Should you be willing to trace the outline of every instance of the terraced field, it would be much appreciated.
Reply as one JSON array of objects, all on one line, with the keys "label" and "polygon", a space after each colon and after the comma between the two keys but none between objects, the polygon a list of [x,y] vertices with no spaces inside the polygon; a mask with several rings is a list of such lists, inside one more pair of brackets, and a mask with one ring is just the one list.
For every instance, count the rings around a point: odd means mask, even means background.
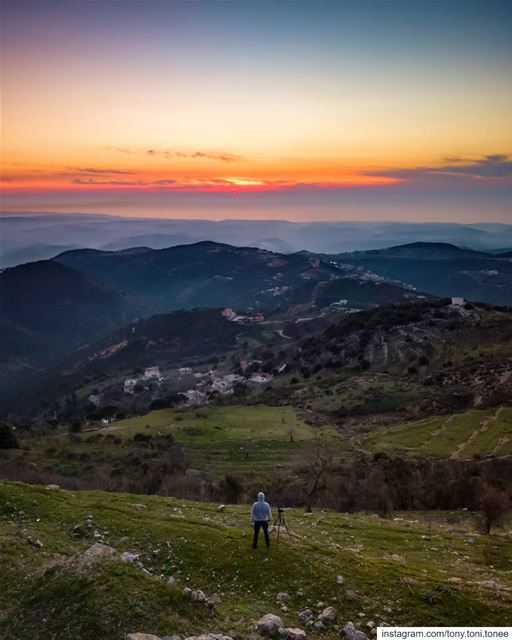
[{"label": "terraced field", "polygon": [[420,453],[436,456],[449,456],[461,459],[469,459],[476,455],[507,455],[512,453],[512,407],[501,407],[497,410],[473,410],[448,416],[436,416],[421,420],[405,423],[397,427],[389,427],[377,428],[369,435],[361,439],[362,446],[374,452],[381,451],[409,452]]}]

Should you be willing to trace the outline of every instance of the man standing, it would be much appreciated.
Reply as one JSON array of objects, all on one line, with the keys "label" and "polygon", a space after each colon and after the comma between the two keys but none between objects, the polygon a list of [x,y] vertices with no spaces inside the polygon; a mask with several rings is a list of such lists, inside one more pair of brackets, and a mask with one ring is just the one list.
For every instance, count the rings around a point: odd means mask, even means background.
[{"label": "man standing", "polygon": [[268,526],[272,518],[270,506],[265,500],[265,496],[263,492],[258,492],[258,501],[253,503],[251,514],[251,522],[253,523],[254,527],[253,549],[256,549],[259,535],[260,528],[262,528],[264,533],[266,546],[268,549],[270,545]]}]

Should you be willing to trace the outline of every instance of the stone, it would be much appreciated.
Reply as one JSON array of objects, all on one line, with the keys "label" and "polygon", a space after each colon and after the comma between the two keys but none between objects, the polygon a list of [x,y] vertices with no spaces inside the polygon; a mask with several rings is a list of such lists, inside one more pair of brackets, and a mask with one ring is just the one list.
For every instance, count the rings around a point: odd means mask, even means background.
[{"label": "stone", "polygon": [[352,622],[348,622],[345,626],[343,630],[346,640],[368,640],[368,636],[362,631],[358,630]]},{"label": "stone", "polygon": [[320,615],[319,614],[318,620],[324,623],[328,622],[331,623],[335,622],[337,615],[336,609],[334,607],[330,606],[325,608],[324,608]]},{"label": "stone", "polygon": [[321,630],[325,629],[325,625],[322,620],[318,620],[314,622],[313,627],[317,630]]},{"label": "stone", "polygon": [[347,589],[346,594],[347,599],[352,600],[354,600],[358,598],[358,593],[351,589]]},{"label": "stone", "polygon": [[217,511],[220,512],[224,512],[226,507],[224,506],[226,505],[222,504],[218,506]]},{"label": "stone", "polygon": [[336,579],[337,584],[341,586],[345,584],[344,583],[345,581],[343,576],[342,575],[338,575]]},{"label": "stone", "polygon": [[278,634],[280,629],[284,628],[282,620],[280,617],[273,614],[266,614],[261,619],[257,621],[256,626],[258,632],[263,635],[268,635],[270,636]]},{"label": "stone", "polygon": [[83,557],[86,560],[105,559],[114,557],[117,554],[114,548],[108,545],[98,542],[91,546],[84,552]]},{"label": "stone", "polygon": [[195,590],[197,591],[192,591],[191,596],[192,599],[199,602],[204,602],[206,601],[206,597],[203,591],[201,590]]},{"label": "stone", "polygon": [[463,582],[461,578],[459,577],[450,577],[448,580],[449,583],[454,584],[460,584]]},{"label": "stone", "polygon": [[176,577],[174,576],[170,576],[167,581],[168,585],[172,587],[172,586],[176,586],[176,585],[178,581]]},{"label": "stone", "polygon": [[[231,636],[227,636],[220,634],[211,634],[207,633],[209,634],[203,634],[199,636],[190,636],[184,639],[187,640],[232,640]],[[164,640],[166,639],[161,639]]]},{"label": "stone", "polygon": [[276,596],[276,600],[280,601],[289,599],[289,594],[285,592],[279,592]]},{"label": "stone", "polygon": [[190,596],[191,598],[191,595],[193,592],[191,588],[186,586],[183,590],[183,594],[186,596]]},{"label": "stone", "polygon": [[393,554],[389,557],[392,561],[404,563],[406,562],[405,558],[397,554]]},{"label": "stone", "polygon": [[60,486],[56,484],[50,484],[46,486],[46,489],[50,491],[58,491],[60,490]]},{"label": "stone", "polygon": [[376,625],[374,621],[373,620],[369,620],[366,626],[370,629],[376,628],[375,627]]},{"label": "stone", "polygon": [[287,640],[301,640],[306,639],[306,632],[299,628],[284,628],[279,631],[280,635]]},{"label": "stone", "polygon": [[280,608],[281,608],[281,612],[282,610],[285,614],[286,613],[288,612],[288,608],[287,606],[283,604]]},{"label": "stone", "polygon": [[141,633],[137,632],[138,633],[130,633],[126,635],[126,640],[159,640],[161,639],[157,636],[150,634]]},{"label": "stone", "polygon": [[139,558],[139,554],[129,553],[131,552],[123,552],[120,557],[121,561],[127,563],[135,563]]},{"label": "stone", "polygon": [[43,543],[38,539],[35,539],[30,536],[28,536],[27,539],[27,543],[34,547],[39,549],[43,547]]},{"label": "stone", "polygon": [[133,503],[129,505],[132,507],[130,508],[141,511],[142,510],[146,510],[147,508],[147,506],[141,503]]},{"label": "stone", "polygon": [[311,619],[313,615],[313,611],[310,609],[305,609],[305,610],[299,613],[298,616],[300,620],[304,623],[306,623]]}]

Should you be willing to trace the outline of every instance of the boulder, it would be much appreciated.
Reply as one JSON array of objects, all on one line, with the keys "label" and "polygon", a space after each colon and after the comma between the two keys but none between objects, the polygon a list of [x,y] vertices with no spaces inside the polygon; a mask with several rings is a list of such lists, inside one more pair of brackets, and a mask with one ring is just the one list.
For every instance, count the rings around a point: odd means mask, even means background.
[{"label": "boulder", "polygon": [[357,630],[355,626],[352,622],[348,622],[343,629],[346,640],[368,640],[368,636],[364,632]]},{"label": "boulder", "polygon": [[60,490],[60,486],[56,484],[50,484],[46,486],[46,489],[52,491],[58,491]]},{"label": "boulder", "polygon": [[135,554],[128,552],[123,552],[120,557],[121,561],[127,563],[135,563],[139,558],[139,554]]},{"label": "boulder", "polygon": [[306,639],[306,632],[299,628],[284,628],[279,631],[280,636],[281,636],[287,640],[301,640]]},{"label": "boulder", "polygon": [[126,640],[159,640],[161,639],[157,636],[150,634],[141,633],[137,632],[138,633],[130,633],[126,635]]},{"label": "boulder", "polygon": [[101,560],[105,559],[112,558],[116,555],[116,550],[112,547],[108,545],[101,543],[96,543],[85,551],[83,555],[83,559],[87,561],[92,560]]},{"label": "boulder", "polygon": [[324,608],[320,615],[318,616],[318,620],[324,623],[331,623],[335,622],[337,615],[336,609],[331,606]]},{"label": "boulder", "polygon": [[284,628],[282,620],[280,617],[273,614],[266,614],[261,619],[257,621],[256,625],[257,631],[261,634],[270,636],[278,634],[280,629]]},{"label": "boulder", "polygon": [[146,510],[147,508],[148,507],[144,504],[140,503],[134,503],[130,504],[131,507],[132,508],[139,511]]},{"label": "boulder", "polygon": [[280,601],[289,599],[289,594],[285,592],[279,592],[276,596],[276,600]]},{"label": "boulder", "polygon": [[206,601],[206,597],[203,591],[201,590],[195,590],[190,594],[193,601],[194,600],[200,602],[204,602]]},{"label": "boulder", "polygon": [[299,613],[298,616],[300,620],[304,623],[306,623],[310,621],[313,616],[313,611],[310,609],[305,609],[305,610]]},{"label": "boulder", "polygon": [[225,510],[225,506],[226,505],[222,504],[218,506],[217,511],[220,512],[224,512]]}]

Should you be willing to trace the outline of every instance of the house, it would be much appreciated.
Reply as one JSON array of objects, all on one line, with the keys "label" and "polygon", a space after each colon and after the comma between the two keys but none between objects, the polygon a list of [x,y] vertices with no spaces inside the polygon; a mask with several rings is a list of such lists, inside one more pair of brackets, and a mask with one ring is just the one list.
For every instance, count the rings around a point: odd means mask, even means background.
[{"label": "house", "polygon": [[263,385],[271,383],[273,379],[272,375],[268,373],[252,373],[248,380],[248,384],[259,385]]},{"label": "house", "polygon": [[123,389],[125,394],[132,394],[134,393],[134,389],[139,379],[135,378],[129,378],[124,380],[124,387]]},{"label": "house", "polygon": [[222,396],[228,396],[233,394],[233,387],[232,383],[224,379],[218,379],[212,383],[211,387],[211,391],[219,393]]},{"label": "house", "polygon": [[256,313],[254,317],[254,321],[257,322],[264,322],[265,318],[263,314],[261,313]]},{"label": "house", "polygon": [[191,389],[181,394],[185,397],[185,402],[186,406],[200,406],[208,403],[207,396],[203,393],[195,389]]},{"label": "house", "polygon": [[155,366],[151,367],[149,367],[145,368],[143,379],[147,380],[152,379],[160,379],[161,377],[159,367]]},{"label": "house", "polygon": [[233,320],[236,316],[236,315],[232,308],[225,308],[222,312],[221,316],[229,320]]},{"label": "house", "polygon": [[179,368],[178,372],[180,377],[183,376],[187,375],[192,374],[192,368],[188,367],[181,367],[183,368]]},{"label": "house", "polygon": [[464,306],[465,302],[464,298],[460,297],[452,297],[451,301],[451,305],[453,306],[460,307]]},{"label": "house", "polygon": [[101,396],[98,394],[92,394],[88,396],[88,401],[92,404],[98,408],[101,402]]}]

